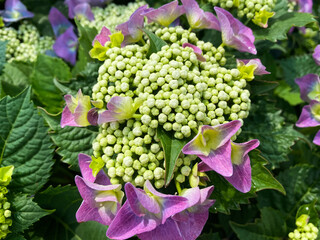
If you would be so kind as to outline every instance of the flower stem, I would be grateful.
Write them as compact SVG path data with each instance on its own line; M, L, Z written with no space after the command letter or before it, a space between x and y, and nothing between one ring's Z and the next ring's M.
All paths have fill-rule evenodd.
M140 114L133 114L133 116L132 117L137 119L141 119L142 115Z
M181 195L182 190L181 189L180 183L179 182L175 180L175 183L178 194Z

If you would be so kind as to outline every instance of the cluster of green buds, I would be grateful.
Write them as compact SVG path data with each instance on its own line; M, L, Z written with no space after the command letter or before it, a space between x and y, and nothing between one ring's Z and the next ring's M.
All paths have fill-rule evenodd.
M307 223L309 222L309 216L305 214L302 214L298 219L297 217L296 223L297 229L296 229L292 232L289 233L288 236L290 240L313 240L317 239L318 233L318 228L311 223Z
M39 32L35 26L25 21L18 27L18 31L12 27L0 28L0 41L7 41L6 50L6 58L8 62L17 61L28 62L26 61L34 62L36 59L38 54L44 53L48 50L52 49L52 44L53 46L54 41L51 37L45 36L46 37L41 37Z
M260 25L262 21L263 23L265 20L263 19L267 18L266 20L271 17L275 14L271 12L275 8L276 0L207 0L215 6L220 6L220 7L228 10L232 8L234 8L237 10L237 14L239 18L245 17L249 20L252 20L255 24Z
M106 27L112 31L113 31L118 24L122 22L124 22L128 20L130 15L138 8L141 6L145 5L147 3L144 1L138 1L134 2L130 2L126 5L118 5L114 3L112 3L108 4L105 8L98 7L94 7L92 8L92 12L94 16L94 20L92 21L91 21L86 18L80 18L80 22L82 26L87 26L92 28L96 28L99 32L104 26Z
M209 125L213 126L235 120L243 120L248 116L251 104L249 91L245 89L247 81L239 69L228 69L223 66L227 63L224 46L214 47L212 43L199 41L195 33L190 32L179 27L157 29L156 34L167 43L159 52L151 54L150 58L146 56L149 46L129 45L122 48L114 47L106 51L105 60L99 71L98 83L93 87L92 99L96 101L103 101L105 105L115 96L129 97L142 102L131 120L101 124L99 134L93 143L93 164L99 169L106 165L108 174L113 184L130 182L137 186L142 186L146 180L154 182L155 187L160 188L164 185L164 154L156 134L158 126L162 126L165 131L172 132L175 138L180 139L188 138L192 135L192 131L197 132L200 125ZM183 183L188 178L191 183L199 180L197 168L194 169L192 162L196 157L180 155L176 163L175 176L176 182ZM191 47L187 47L189 43L194 44L201 50L206 61L199 61L197 55ZM236 140L236 135L240 134L241 128L232 139Z
M0 168L0 239L5 239L8 233L10 233L9 228L12 224L11 213L10 208L10 204L7 199L6 195L8 192L7 186L10 182L14 167L12 166L6 166L8 167L4 167Z

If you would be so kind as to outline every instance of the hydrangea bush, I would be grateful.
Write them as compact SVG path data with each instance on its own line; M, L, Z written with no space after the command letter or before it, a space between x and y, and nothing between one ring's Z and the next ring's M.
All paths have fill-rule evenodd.
M137 239L148 240L238 239L242 240L265 239L319 239L319 180L320 70L319 3L311 0L229 1L198 0L151 1L65 0L42 2L31 0L5 0L1 6L0 37L0 153L0 239Z

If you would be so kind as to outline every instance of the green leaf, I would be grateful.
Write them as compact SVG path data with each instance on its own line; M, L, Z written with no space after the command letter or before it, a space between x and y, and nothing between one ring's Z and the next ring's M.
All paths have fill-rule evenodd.
M162 146L165 154L165 185L168 186L173 176L174 170L176 163L176 161L182 149L190 140L189 138L185 138L181 140L174 138L174 136L169 132L165 131L162 127L158 127L157 131L157 135L160 140Z
M294 106L304 102L300 99L300 92L298 91L292 91L292 88L284 81L279 81L280 85L275 89L274 93L280 97L281 98L287 101L290 105Z
M1 97L3 97L7 95L14 96L18 95L21 92L28 86L30 85L29 80L29 78L31 74L33 69L33 65L31 63L17 62L12 62L10 63L5 63L3 73L0 78L1 84L0 98Z
M320 223L319 214L315 207L316 201L318 200L314 200L314 201L308 204L305 204L299 207L299 208L296 215L296 219L300 217L303 214L305 214L309 216L309 222L313 223L315 226L319 226Z
M81 203L82 199L75 186L62 186L54 187L50 186L48 189L38 194L35 199L41 207L48 209L55 209L54 213L46 217L40 222L35 225L37 239L54 240L91 240L107 240L106 233L107 227L96 222L79 223L76 221L75 214Z
M152 53L156 53L156 52L160 51L163 46L167 45L167 43L156 35L150 31L146 29L143 29L143 30L147 35L150 41L150 46L147 54L147 58L149 58Z
M272 175L268 169L263 166L269 162L260 156L260 155L258 151L252 151L250 154L251 163L252 171L252 186L255 192L256 191L260 191L266 189L273 189L278 191L284 194L286 193L284 188L283 187Z
M10 203L11 201L12 221L13 221L12 226L10 230L14 233L18 233L22 232L27 229L41 218L49 214L53 211L49 211L45 210L38 206L39 205L32 200L34 199L30 197L25 194L20 193L18 194L13 195L11 199L9 197Z
M290 147L294 144L296 140L301 139L305 139L304 135L300 133L293 128L293 124L286 123L281 110L276 109L273 103L268 103L264 101L260 101L252 105L249 116L246 120L243 129L241 137L245 140L251 138L260 140L259 150L261 150L261 155L265 158L271 163L273 168L278 167L280 163L288 160L287 155L290 151Z
M25 240L27 239L23 236L19 234L11 233L8 235L7 234L6 240Z
M57 87L56 87L53 82L55 78L62 82L68 82L71 78L71 73L69 68L67 64L63 62L63 60L58 58L54 58L49 56L43 55L39 55L35 64L33 72L30 77L34 93L36 94L39 100L46 108L50 112L56 113L62 110L63 103L63 99L61 93Z
M197 240L210 240L208 239L213 240L221 240L221 239L218 233L211 233L207 234L203 234L198 237Z
M52 143L47 133L48 129L44 124L44 119L40 116L30 100L30 89L27 89L15 98L8 96L0 100L0 123L0 156L1 166L13 165L15 167L10 185L10 189L14 191L34 194L37 191L46 183L50 175L51 168L54 162L52 159L53 155Z
M41 111L42 115L45 119L50 127L54 132L50 132L50 136L55 144L58 148L57 153L63 157L62 160L65 163L69 164L71 169L79 171L78 162L78 154L81 153L92 155L92 142L96 137L98 133L95 128L89 128L71 127L67 126L64 128L60 128L60 115L54 116L49 115L43 111Z
M97 29L95 28L91 28L87 26L86 27L82 26L78 20L75 20L76 25L79 32L80 37L79 38L79 44L82 48L88 61L92 61L94 60L90 57L89 52L91 49L93 40L98 33Z
M6 62L6 51L7 41L0 41L0 71L1 73Z
M251 223L243 225L232 222L230 222L230 226L237 235L240 240L282 240L287 234L287 229L284 216L282 215L280 211L275 210L271 208L262 208L261 211L261 219L256 220L255 223Z
M253 32L255 36L256 40L267 40L275 42L278 40L283 40L287 39L287 34L289 30L293 27L302 27L310 23L315 22L314 16L308 13L297 12L293 12L277 11L274 17L269 20L268 28L264 29L263 28L253 27Z
M262 81L255 80L250 83L250 87L252 94L252 96L256 95L260 95L268 92L272 90L278 86L278 83L273 81Z

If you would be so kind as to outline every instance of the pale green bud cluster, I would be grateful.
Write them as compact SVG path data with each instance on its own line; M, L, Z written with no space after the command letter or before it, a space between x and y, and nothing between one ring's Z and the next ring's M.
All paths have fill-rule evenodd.
M51 37L45 36L47 37L41 37L40 34L35 26L27 22L23 22L17 30L11 27L1 28L0 31L0 41L7 41L6 52L6 58L8 62L17 61L27 62L28 61L33 62L36 60L38 53L45 53L45 51L52 49L52 44L53 46L54 41Z
M180 183L185 183L183 182L188 181L189 178L192 173L192 162L198 157L194 155L185 155L182 153L181 152L176 162L176 167L174 170L174 172L175 180Z
M137 186L142 186L146 180L153 182L158 189L164 186L164 171L163 167L164 157L164 153L160 144L159 140L156 136L156 128L148 127L138 120L131 119L127 121L107 123L103 124L100 128L99 134L93 143L93 153L95 157L101 157L104 162L107 169L107 173L110 178L111 183L114 184L129 182Z
M10 233L9 228L12 224L11 213L10 208L10 204L5 196L8 192L7 188L4 186L0 186L0 239L5 239L8 233Z
M247 19L251 19L254 18L255 14L259 12L260 10L264 9L267 11L271 12L275 6L276 2L276 0L207 0L215 6L220 6L220 7L228 10L232 8L233 8L237 9L237 13L238 17L242 18L242 17L246 16Z
M318 228L311 223L306 223L303 225L297 226L297 229L296 229L292 232L289 233L288 236L290 240L313 240L317 239L318 233Z
M135 10L141 6L145 5L147 3L144 1L138 1L134 2L130 2L126 5L119 5L112 3L108 4L105 8L95 7L91 8L95 19L91 21L85 18L80 18L80 22L82 26L87 26L92 28L96 28L99 32L105 26L113 32L114 31L116 26L128 20L131 15Z

